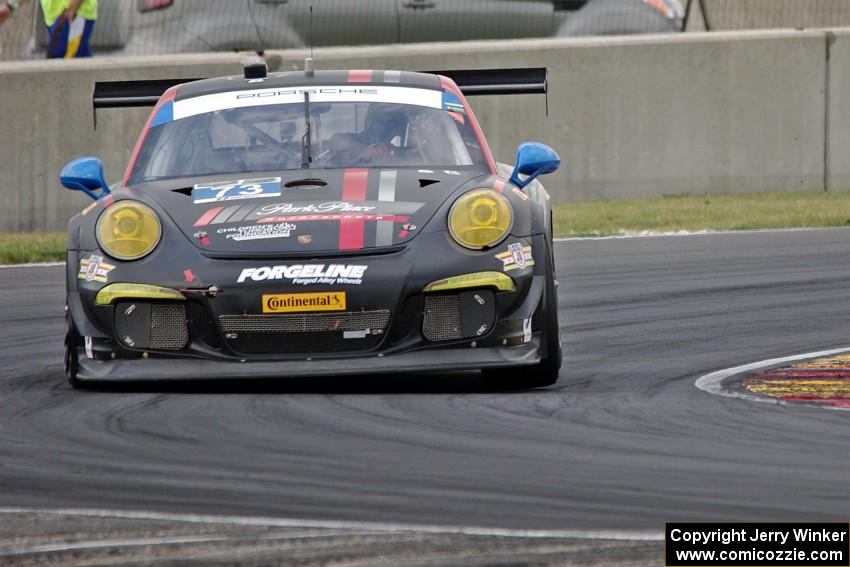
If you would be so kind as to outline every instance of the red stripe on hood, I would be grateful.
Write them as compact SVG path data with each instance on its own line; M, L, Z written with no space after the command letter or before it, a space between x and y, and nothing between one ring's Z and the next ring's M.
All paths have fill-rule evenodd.
M215 207L208 210L194 223L194 227L204 226L208 224L222 211L224 207Z
M367 83L372 81L372 70L349 70L348 81L349 83L358 82L365 82Z
M364 168L352 168L344 170L342 196L342 201L362 201L366 199L369 170ZM347 250L362 249L364 245L365 223L364 219L341 219L339 233L339 250Z

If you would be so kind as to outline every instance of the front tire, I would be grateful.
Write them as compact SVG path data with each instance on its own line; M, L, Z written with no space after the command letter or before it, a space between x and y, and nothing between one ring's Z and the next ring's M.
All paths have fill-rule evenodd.
M66 304L65 318L64 365L65 376L72 388L83 388L84 386L77 378L79 366L78 355L78 347L82 345L82 340L71 318Z
M545 347L546 353L539 363L530 367L487 370L483 371L485 382L489 388L500 390L517 390L549 386L557 382L562 362L562 352L558 314L557 291L557 281L555 277L554 260L551 240L549 240L549 248L547 252L546 285L541 303L533 317L542 317L544 321L542 343Z

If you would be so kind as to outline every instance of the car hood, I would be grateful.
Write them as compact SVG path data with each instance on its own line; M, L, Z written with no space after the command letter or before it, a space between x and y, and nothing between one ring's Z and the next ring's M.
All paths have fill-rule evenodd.
M213 256L238 257L244 255L281 255L350 252L396 247L414 238L449 197L462 186L486 175L481 172L427 169L362 169L291 170L262 177L247 173L242 180L233 175L174 179L136 184L130 192L140 192L160 205L162 210L203 253Z

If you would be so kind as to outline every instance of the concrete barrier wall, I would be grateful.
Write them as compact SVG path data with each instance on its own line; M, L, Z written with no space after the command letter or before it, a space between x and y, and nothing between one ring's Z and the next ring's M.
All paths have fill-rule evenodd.
M850 3L845 0L704 0L693 4L704 6L709 26L713 30L734 30L766 28L789 28L798 29L818 27L837 27L850 25Z
M212 56L182 56L176 61L164 58L128 59L55 60L0 64L0 198L0 231L64 230L68 219L91 201L84 195L61 188L57 176L62 167L73 158L85 155L96 155L103 160L107 179L110 183L119 180L150 108L98 110L97 130L93 126L92 96L94 81L143 79L171 77L193 77L241 72L241 57L234 53Z
M508 41L316 50L317 68L395 68L416 70L546 65L550 70L549 116L542 96L476 97L471 100L499 161L511 162L518 142L536 138L559 149L566 165L544 181L556 201L694 193L792 191L822 191L826 187L827 155L835 162L833 188L849 187L850 173L847 144L832 143L827 150L827 132L847 138L850 128L827 127L826 84L830 79L830 100L850 99L850 74L841 69L826 73L827 31L738 32L668 36ZM109 181L119 178L148 110L99 110L97 131L92 129L91 91L94 81L204 76L240 72L241 55L235 54L214 55L0 63L0 231L63 229L66 219L86 204L86 198L59 188L56 176L62 165L75 156L94 154L103 158ZM306 54L302 51L266 53L271 70L298 69ZM850 37L840 32L832 43L833 66L850 56ZM849 111L839 119L850 120Z
M686 193L794 191L822 191L824 180L824 111L825 41L823 32L738 32L641 38L523 41L505 44L471 43L454 53L439 45L357 50L323 56L321 66L392 67L411 69L546 66L550 69L549 117L545 115L543 96L476 97L471 100L498 160L511 162L517 143L530 137L550 144L560 151L566 167L543 181L557 201L633 197ZM284 67L297 62L289 53L273 53Z

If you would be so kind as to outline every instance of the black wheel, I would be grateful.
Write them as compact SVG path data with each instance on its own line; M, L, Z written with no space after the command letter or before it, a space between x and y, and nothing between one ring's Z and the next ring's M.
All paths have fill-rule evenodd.
M558 379L562 361L562 351L558 315L557 292L557 281L555 277L554 260L551 240L550 239L546 256L547 266L547 279L542 301L533 317L543 319L543 338L542 343L545 347L545 354L539 363L531 367L487 370L483 372L486 384L491 388L501 390L514 390L548 386L555 383Z
M65 375L70 385L75 388L85 387L77 378L77 374L79 366L78 361L78 347L82 345L82 339L74 326L66 305L65 318L64 365Z

